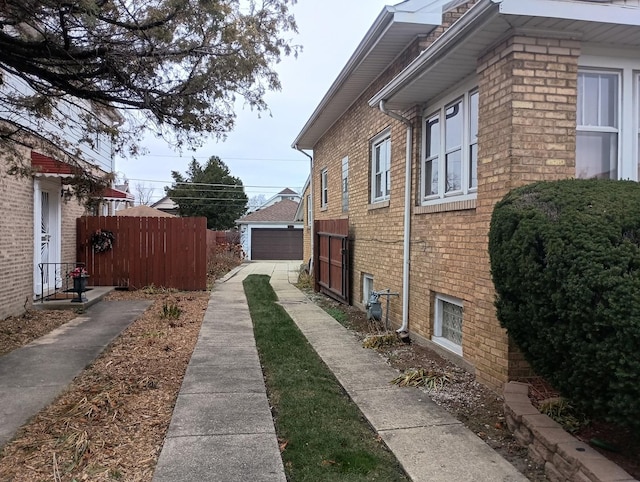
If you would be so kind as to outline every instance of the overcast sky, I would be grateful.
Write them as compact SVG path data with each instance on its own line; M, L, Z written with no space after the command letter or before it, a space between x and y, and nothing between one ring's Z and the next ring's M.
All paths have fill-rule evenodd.
M229 167L232 174L242 180L248 197L263 193L267 198L287 187L300 191L306 180L310 167L308 158L290 146L385 5L399 3L395 0L300 0L293 8L299 31L293 42L304 47L298 58L285 58L276 68L282 82L282 91L268 94L266 98L272 114L263 113L261 117L247 109L239 111L235 130L223 141L211 140L196 152L176 153L160 141L154 140L145 143L150 154L127 160L116 159L116 172L129 178L131 191L135 196L135 186L142 184L147 188L153 188L153 202L164 196L162 187L170 183L172 169L184 173L193 156L202 164L213 155L219 156Z

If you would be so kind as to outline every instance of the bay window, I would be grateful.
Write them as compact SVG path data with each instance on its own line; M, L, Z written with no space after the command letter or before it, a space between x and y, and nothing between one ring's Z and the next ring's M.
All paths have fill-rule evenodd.
M422 204L439 203L451 197L474 197L477 190L478 137L478 90L471 90L451 101L442 103L426 117L424 123L423 160L421 168L421 194Z

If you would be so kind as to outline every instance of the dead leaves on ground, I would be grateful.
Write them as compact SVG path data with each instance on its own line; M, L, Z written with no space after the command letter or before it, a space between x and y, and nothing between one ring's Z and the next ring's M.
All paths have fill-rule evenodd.
M71 384L67 391L23 428L15 439L5 447L0 456L0 481L69 480L109 480L150 481L171 417L176 398L198 335L209 296L209 292L187 293L170 292L153 295L154 302L140 318L127 328L101 356ZM180 323L162 318L162 304L170 303L180 307ZM113 297L124 299L135 299L137 293L121 293Z
M417 369L411 369L406 371L390 382L401 387L423 387L434 390L444 387L444 385L450 381L450 376L446 374L421 368Z

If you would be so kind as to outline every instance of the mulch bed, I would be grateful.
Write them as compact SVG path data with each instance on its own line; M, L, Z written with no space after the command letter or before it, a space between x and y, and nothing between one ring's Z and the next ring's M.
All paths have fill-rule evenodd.
M23 315L0 320L0 356L5 354L28 343L33 340L50 332L54 329L64 324L79 315L73 311L67 310L49 310L45 311L33 310L29 310Z
M0 453L0 481L73 480L107 480L150 481L161 449L182 380L196 342L209 297L209 292L164 292L146 293L141 291L134 293L113 293L110 299L145 298L154 300L153 305L118 337L92 365L81 374L55 402L35 416ZM171 313L180 313L178 317L163 317L163 307L177 306Z

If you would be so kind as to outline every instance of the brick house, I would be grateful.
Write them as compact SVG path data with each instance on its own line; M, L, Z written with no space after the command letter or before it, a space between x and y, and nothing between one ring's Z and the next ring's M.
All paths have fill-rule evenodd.
M384 8L294 142L294 148L313 150L311 196L315 220L348 218L351 243L351 280L353 304L362 307L370 290L389 288L401 296L391 301L391 318L394 326L475 372L479 381L498 389L506 380L529 373L527 366L496 319L487 247L487 237L493 205L514 187L534 181L574 177L600 177L638 180L640 117L640 0L410 0Z
M36 136L28 137L24 143L33 147L19 147L16 151L20 164L32 173L27 176L9 174L10 162L6 153L0 157L0 206L4 219L0 225L0 320L9 316L21 314L46 292L54 292L62 286L66 273L61 271L61 263L74 263L77 259L76 219L85 214L90 214L72 193L67 181L79 169L100 178L114 171L113 149L109 138L103 136L91 146L82 143L80 134L71 129L63 135L73 144L81 145L85 160L73 159L61 149L57 150L47 140L47 133L42 131L43 140ZM110 187L98 195L93 214L113 214L114 210L133 203L133 196L124 190ZM106 122L118 121L116 112L103 113L99 116ZM40 263L58 263L44 269L44 278ZM59 127L51 125L51 129L59 134ZM74 111L70 108L68 112L71 117Z

